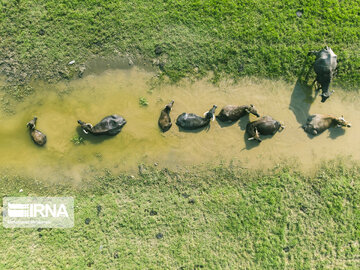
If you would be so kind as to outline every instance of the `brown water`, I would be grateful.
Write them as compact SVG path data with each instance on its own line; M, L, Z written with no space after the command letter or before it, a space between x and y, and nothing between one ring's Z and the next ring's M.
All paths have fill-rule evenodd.
M304 168L312 168L314 164L321 160L333 158L339 155L350 156L356 160L360 160L360 145L359 141L360 117L359 99L355 93L345 93L338 89L326 103L320 103L320 96L312 104L308 89L296 84L290 84L280 81L244 79L235 85L230 82L223 82L217 87L204 80L193 83L183 82L176 86L164 85L150 92L149 82L154 74L134 68L129 69L108 70L100 74L87 76L82 79L52 85L36 82L34 86L36 93L17 106L15 115L0 114L1 127L0 134L0 165L3 171L9 171L42 179L70 179L77 181L92 171L101 168L106 168L116 171L133 171L139 163L157 163L162 167L176 167L210 162L235 161L245 167L256 168L268 167L283 161L294 160ZM269 115L285 124L285 130L265 139L261 144L246 139L244 130L249 118L245 117L232 125L222 126L216 121L210 123L210 128L195 132L180 132L175 123L176 117L183 112L192 112L201 115L214 104L218 106L217 113L226 104L254 104L261 115ZM308 137L299 126L304 122L308 113L319 113L343 116L354 125L349 129L333 129L313 138ZM78 119L95 124L105 116L118 113L128 121L121 133L114 137L95 137L83 134L77 123ZM25 125L35 114L38 118L37 128L48 136L47 144L43 148L35 146ZM156 124L161 110L172 98L175 102L171 115L173 126L168 132L162 134ZM76 145L70 139L77 135L83 136L86 140L84 144ZM138 97L145 97L150 104L146 107L140 107ZM256 118L250 115L251 120Z

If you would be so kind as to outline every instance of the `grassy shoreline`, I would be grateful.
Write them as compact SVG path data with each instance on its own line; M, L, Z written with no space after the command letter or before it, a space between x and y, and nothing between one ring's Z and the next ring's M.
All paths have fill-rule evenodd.
M1 196L75 196L75 227L67 230L49 229L7 229L0 227L3 245L8 247L7 252L0 252L0 265L2 269L18 268L37 269L43 267L56 269L92 267L98 269L126 267L125 268L217 269L221 268L238 269L248 268L253 269L290 269L339 268L356 269L359 265L360 212L358 205L360 198L360 164L349 166L334 161L322 166L312 177L286 166L278 167L269 172L260 172L228 166L218 166L179 172L151 167L144 168L142 174L133 177L108 173L94 178L91 186L78 190L64 186L47 186L32 183L26 179L12 178L2 179ZM90 218L90 224L85 224L86 218ZM20 185L24 191L19 193Z
M295 80L301 69L307 52L328 45L338 54L339 70L334 82L349 89L359 89L360 49L354 45L360 42L358 31L360 24L358 19L360 8L355 1L306 1L301 4L297 1L247 1L239 3L230 0L224 1L174 1L170 0L142 1L135 0L126 2L112 1L32 1L28 0L10 1L3 0L1 4L1 16L0 73L6 75L8 86L26 84L29 80L38 78L50 81L75 78L81 73L87 60L95 56L104 56L111 57L121 55L127 57L132 61L142 59L159 67L159 72L175 82L184 77L203 77L211 71L214 75L213 81L217 81L225 75L235 78L256 75L262 77ZM298 10L303 12L301 18L296 15ZM72 60L76 60L74 64L68 65Z

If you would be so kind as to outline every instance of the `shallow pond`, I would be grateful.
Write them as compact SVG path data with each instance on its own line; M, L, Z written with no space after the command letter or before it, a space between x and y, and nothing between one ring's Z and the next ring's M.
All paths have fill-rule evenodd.
M310 168L320 160L333 158L338 155L349 156L356 160L360 160L360 145L359 140L360 124L360 114L359 99L356 93L347 93L337 90L325 104L321 103L319 96L312 102L310 90L298 83L290 84L280 81L243 79L236 84L225 81L216 86L204 80L193 83L183 82L178 85L163 85L150 91L150 81L154 74L134 67L129 69L111 69L101 73L86 76L82 79L50 85L39 82L32 84L37 92L16 107L16 114L12 115L1 113L0 118L2 125L0 132L0 164L2 171L14 171L19 174L46 179L71 179L78 181L89 172L102 168L118 171L131 171L136 169L139 163L158 163L160 167L175 167L211 162L226 162L235 161L245 167L262 168L271 166L279 162L293 160L305 168ZM218 105L217 114L223 105L232 104L240 105L254 104L261 115L269 115L285 124L285 130L270 137L265 137L261 144L247 140L244 130L249 117L245 117L231 125L221 125L217 121L211 122L210 128L195 132L181 132L175 124L176 117L183 112L191 112L201 115L214 104ZM343 116L354 125L348 129L331 129L314 138L309 137L300 127L305 121L308 113L319 113ZM120 114L128 121L121 133L114 137L85 135L78 126L77 119L95 124L109 114ZM35 145L30 138L26 124L35 114L38 118L37 128L48 136L47 144L42 148ZM171 115L173 126L167 133L160 133L157 122L161 110L172 98L175 102ZM82 136L85 140L83 144L76 145L71 141L74 136ZM150 105L143 107L139 104L139 97L145 97ZM250 115L250 120L254 120L255 116Z

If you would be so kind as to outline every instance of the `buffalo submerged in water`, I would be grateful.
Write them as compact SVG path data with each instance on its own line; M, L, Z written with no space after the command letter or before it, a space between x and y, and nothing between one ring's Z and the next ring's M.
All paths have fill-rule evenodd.
M99 123L94 126L91 125L93 124L82 122L84 121L78 120L78 122L86 134L90 133L94 135L108 135L113 136L118 134L126 123L126 121L122 116L116 115L111 115L102 119Z
M250 104L252 105L244 105L240 106L232 105L228 105L222 108L220 112L216 117L219 120L224 122L229 121L236 121L240 119L242 117L250 113L258 117L260 116L257 111L257 110L254 105Z
M215 116L214 116L217 106L213 104L213 107L208 111L204 113L204 117L202 117L192 113L183 113L179 115L176 121L176 124L180 127L186 130L192 130L204 127L210 124L210 120L214 120Z
M351 127L351 123L347 122L343 117L343 116L337 118L329 115L315 114L309 116L305 125L302 126L305 132L306 132L313 135L317 135L330 128L331 127Z
M35 116L32 120L27 123L27 127L29 128L30 132L30 134L33 140L37 145L42 146L46 143L47 139L46 135L44 134L40 131L36 129L37 116L36 118Z
M161 110L160 116L158 122L158 124L161 130L164 132L168 131L171 128L172 124L170 116L170 112L173 106L174 102L174 100L172 100L169 104L168 103L162 111Z
M273 135L278 131L280 131L286 127L281 124L281 123L269 116L264 116L252 122L249 122L246 127L246 132L247 132L249 136L248 140L255 140L259 142L263 141L260 139L260 135Z

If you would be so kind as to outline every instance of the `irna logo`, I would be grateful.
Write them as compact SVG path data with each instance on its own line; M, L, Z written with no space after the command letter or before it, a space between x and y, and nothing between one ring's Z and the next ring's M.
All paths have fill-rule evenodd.
M5 197L3 200L3 225L8 228L19 227L61 228L66 228L73 227L74 223L74 199L71 197Z
M69 217L68 213L64 204L60 204L58 207L56 204L49 205L51 204L15 204L9 203L8 206L8 216L11 217L50 217L48 216L57 217Z

